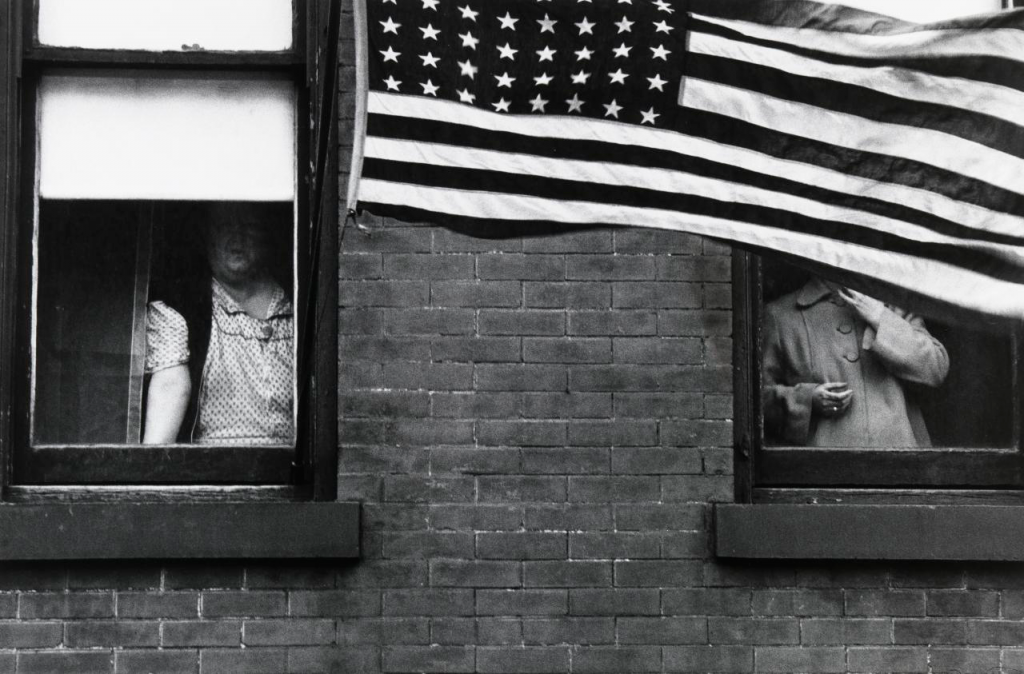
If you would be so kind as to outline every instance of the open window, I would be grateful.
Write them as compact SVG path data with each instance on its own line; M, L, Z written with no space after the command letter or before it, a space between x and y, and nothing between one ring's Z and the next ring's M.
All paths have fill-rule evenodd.
M24 0L5 5L0 44L6 60L0 68L0 167L6 180L0 193L0 463L5 501L95 500L106 489L130 499L176 496L184 503L200 492L209 500L330 501L336 499L336 371L337 178L335 125L339 7L329 0L254 0L243 8L231 0L160 0L143 5L127 0ZM149 432L170 406L156 383L169 368L185 377L172 432ZM259 292L238 294L237 279L259 277Z

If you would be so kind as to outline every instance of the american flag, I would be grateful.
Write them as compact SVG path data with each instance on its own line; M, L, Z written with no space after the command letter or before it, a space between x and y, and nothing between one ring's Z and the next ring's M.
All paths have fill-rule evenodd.
M355 154L350 205L396 218L490 229L511 223L657 227L711 236L759 251L771 251L862 279L931 308L961 308L1019 321L1024 312L1024 12L1012 11L927 25L911 24L834 5L805 2L753 2L662 0L367 0L356 11L364 20L360 49L364 78L365 138Z

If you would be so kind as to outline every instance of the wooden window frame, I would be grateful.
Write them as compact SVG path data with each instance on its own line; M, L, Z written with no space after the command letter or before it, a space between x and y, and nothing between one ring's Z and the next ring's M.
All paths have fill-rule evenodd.
M55 48L34 44L36 6L34 0L17 0L2 6L0 20L0 559L136 558L143 557L341 557L358 555L358 504L337 501L337 270L338 258L337 71L340 7L330 0L294 0L293 47L287 52L156 52ZM300 107L296 118L299 177L296 327L297 340L298 418L295 449L249 447L45 446L31 448L28 435L30 296L20 291L31 277L31 256L24 256L33 225L35 141L34 88L42 72L55 68L218 71L286 73L296 81ZM154 529L152 523L166 520L179 523ZM112 517L123 526L109 526Z

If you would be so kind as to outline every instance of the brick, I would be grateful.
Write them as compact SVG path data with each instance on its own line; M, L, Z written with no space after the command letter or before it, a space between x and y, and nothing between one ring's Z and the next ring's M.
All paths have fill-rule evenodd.
M234 674L238 672L244 672L248 674L276 674L285 670L287 666L287 651L281 649L252 648L243 650L207 649L200 653L201 670L203 674Z
M339 306L344 307L422 307L430 304L430 284L426 281L360 280L362 281L342 281L339 285Z
M968 620L968 638L967 643L978 645L994 645L1017 646L1024 644L1024 623L1017 621L993 620Z
M565 615L568 611L568 596L566 590L545 590L532 589L528 590L476 590L476 614L483 616L518 616L541 615Z
M876 648L859 647L849 649L849 672L865 672L873 674L904 672L911 674L928 671L928 661L926 649L920 648L896 648L892 647Z
M19 596L19 617L23 619L66 618L114 618L114 596L112 592L94 593L44 593L24 593Z
M606 644L615 643L615 618L574 618L536 619L527 619L522 622L523 639L526 644L552 645L559 644L579 645Z
M570 476L569 481L569 500L576 502L606 502L623 503L651 501L657 501L660 497L660 485L659 478L655 477L621 476L603 477L599 476Z
M486 238L443 228L433 228L433 250L440 252L473 252L477 253L494 252L514 252L522 250L522 241L517 230L513 224L508 226L492 224L487 227L491 238Z
M0 648L7 649L20 649L29 648L36 649L57 647L63 643L63 625L59 622L6 622L0 622Z
M719 337L710 337L703 340L704 349L703 362L709 365L727 365L732 363L734 346L731 338Z
M574 255L566 258L566 278L570 280L638 281L645 280L654 280L656 272L656 266L654 258L647 256L602 255Z
M700 473L704 467L701 455L696 451L689 451L677 448L666 448L650 447L638 448L616 447L611 450L612 464L612 472L622 474L632 475L653 474L657 475L674 474L691 474Z
M384 256L383 265L384 277L389 279L408 280L418 280L422 279L435 280L472 279L475 275L475 260L473 256L456 254L396 254Z
M500 530L517 529L522 525L524 516L521 506L473 504L474 505L435 505L430 507L429 514L429 522L431 527L437 529L451 529L456 530L471 529L476 531L487 530Z
M733 617L713 617L708 619L709 639L711 643L722 644L759 644L780 645L800 643L800 625L798 620L793 618Z
M66 589L68 585L68 573L66 568L63 564L53 563L6 563L0 566L0 591L8 591L15 590L24 592L35 591L49 591Z
M612 282L612 305L617 308L634 309L677 309L696 308L702 306L701 284L677 282Z
M609 469L609 449L600 447L593 448L587 447L548 447L544 448L532 447L525 447L522 451L522 466L521 471L525 474L539 473L544 474L594 474L607 473Z
M339 363L339 381L343 381L351 389L382 387L383 383L382 377L383 369L379 363L372 363L364 361ZM406 366L409 364L401 363L399 367Z
M182 618L199 617L199 593L194 592L151 593L147 592L118 592L117 597L117 615L121 618Z
M561 391L566 389L566 372L561 368L554 366L531 364L518 365L514 364L476 364L476 389L482 391Z
M805 619L801 621L801 640L804 645L868 645L892 643L892 619L825 618L827 619Z
M432 587L518 587L522 585L522 576L520 566L517 562L465 560L435 560L430 562L430 583Z
M936 644L964 644L967 640L966 620L940 619L895 619L894 624L894 643L899 644L919 644L923 645Z
M479 335L508 335L513 336L550 335L562 335L566 332L565 327L566 319L563 311L555 310L516 310L483 309L479 310Z
M584 674L618 674L622 672L662 672L661 648L653 646L616 646L612 647L592 646L575 649L573 653L573 672Z
M687 560L656 561L650 560L640 561L615 561L615 581L617 586L626 587L643 587L680 586L695 585L701 583L702 573L702 562Z
M576 589L569 592L569 614L575 616L625 616L660 615L659 589Z
M614 250L618 253L648 254L654 252L662 254L693 255L701 252L701 238L695 235L654 229L632 228L615 229Z
M670 645L707 643L709 637L707 620L697 617L667 617L663 618L635 617L624 617L617 620L617 631L619 643L634 644Z
M375 253L350 254L344 253L339 256L339 278L346 279L379 279L382 275L382 256Z
M480 279L493 280L530 280L534 281L549 280L564 280L566 276L566 265L564 256L556 255L530 254L502 254L494 255L477 255L477 273Z
M474 591L466 589L439 589L415 590L386 590L383 595L383 613L387 616L441 616L474 615Z
M568 444L579 446L655 446L658 441L658 429L657 422L650 420L626 420L619 419L610 421L572 421L568 427Z
M728 282L731 277L731 270L730 257L678 256L670 256L657 258L657 278L661 280L684 281L711 281Z
M429 452L425 449L413 449L406 447L399 448L374 445L369 446L357 445L347 445L345 451L340 454L340 471L356 473L364 472L368 473L373 472L385 473L392 472L421 473L427 472L429 460Z
M380 649L369 647L322 647L295 647L287 649L287 671L291 674L335 674L355 671L359 674L381 674Z
M475 671L481 674L543 674L569 671L569 647L479 647L477 651L477 667Z
M467 390L473 387L474 366L469 364L449 363L384 363L380 382L384 386L390 388L415 390L426 389L432 391ZM343 376L340 381L347 381Z
M700 339L692 338L635 338L617 337L613 339L614 362L629 364L700 364L704 359L703 346Z
M663 497L665 501L678 501L702 503L713 502L733 502L735 485L732 476L708 475L673 475L664 477L662 481L663 491Z
M141 562L120 561L115 563L105 562L79 562L68 569L68 589L73 590L112 590L155 589L160 587L162 574L159 566L151 563Z
M612 363L612 344L610 339L597 337L524 337L523 342L523 361L529 363Z
M1002 617L1009 619L1024 618L1024 592L1007 590L1001 593ZM928 598L931 599L931 594Z
M209 565L208 563L189 562L167 568L165 572L164 586L166 590L189 589L236 589L242 587L245 571L244 567L240 565L228 564Z
M473 442L473 424L469 421L461 421L426 419L394 419L384 424L384 442L398 446L427 446L439 444L468 444Z
M390 391L357 391L340 396L342 414L346 417L423 417L428 415L430 399L428 391Z
M734 413L733 404L733 400L732 396L712 395L704 396L704 417L710 419L731 419Z
M520 362L522 349L520 337L446 337L441 339L435 339L431 346L431 355L433 360L441 362L449 361L454 362Z
M577 587L612 586L612 565L606 562L576 561L556 561L554 562L525 562L524 567L524 586L529 587Z
M461 646L476 643L477 623L473 618L432 618L430 622L430 644L457 645Z
M568 334L583 336L641 336L657 334L657 313L652 311L569 311L568 316Z
M431 416L447 418L482 419L497 418L502 419L519 415L521 404L521 394L495 392L491 393L479 392L467 393L434 393L430 394L431 408Z
M528 392L522 394L522 416L529 418L562 419L589 418L606 418L612 416L612 395L607 393L580 393L574 392L564 393L558 392L542 393L532 393Z
M594 365L575 365L570 370L570 390L581 391L658 391L720 393L732 391L731 368L717 367L634 365L617 364L612 366Z
M743 564L724 563L720 560L706 566L705 571L704 585L708 587L734 587L739 586L755 588L761 587L796 586L796 572L791 567L770 565L759 565L755 566Z
M566 441L566 424L558 421L479 421L477 425L477 441L483 446L551 447L564 445Z
M113 621L79 622L68 622L66 628L65 645L70 648L123 647L133 647L156 646L160 644L160 623L155 621Z
M712 553L709 544L709 536L703 532L681 532L673 534L661 534L662 545L661 556L665 558L686 558L703 559L711 557Z
M851 590L846 592L846 614L851 615L878 616L925 616L925 596L923 592L907 590Z
M661 441L663 445L679 447L687 447L698 446L702 447L713 446L731 447L733 440L733 427L731 421L705 420L679 420L664 422L661 426Z
M318 619L304 619L290 618L288 619L261 619L244 621L243 643L247 646L279 646L302 645L317 645L334 643L337 637L334 620Z
M732 334L732 315L730 311L712 310L681 310L659 311L658 316L658 334L665 336L724 336Z
M372 615L379 614L379 601L374 600L378 595L369 588L408 587L424 586L427 582L426 567L417 560L392 560L376 559L370 556L368 546L364 551L364 555L358 564L352 563L339 570L337 585L347 594L344 600L349 611L359 611L351 615ZM330 590L315 591L318 596L333 596ZM380 550L382 544L378 542L376 550ZM291 594L293 600L297 592L293 590ZM296 608L293 601L293 613Z
M426 228L404 227L381 227L375 228L368 234L353 236L345 236L344 241L345 251L349 253L365 252L372 253L430 252L431 248L431 231Z
M753 593L753 599L752 608L755 615L780 616L813 616L820 617L841 615L843 611L843 595L841 591L835 590L773 590L758 590Z
M386 476L384 485L385 499L392 502L409 502L430 503L463 502L473 500L475 484L472 477L435 477L427 475L407 476Z
M17 616L18 598L17 594L13 593L2 593L0 596L0 618L12 618Z
M613 512L611 506L604 504L543 504L527 506L524 511L524 525L525 529L542 530L560 529L565 530L609 530L613 528Z
M109 674L113 671L114 655L111 651L74 651L63 650L57 651L24 652L18 654L18 674L52 674L56 672L72 672L76 674Z
M931 671L941 674L952 674L956 672L999 672L999 650L995 648L985 649L971 649L960 646L953 648L934 648L928 650L928 657Z
M567 559L567 535L563 533L519 532L497 532L476 534L476 555L482 559Z
M537 476L485 476L478 478L478 492L477 499L481 502L512 502L527 501L549 503L566 501L567 487L566 479L559 477Z
M196 674L199 670L199 652L194 650L167 650L144 649L140 650L120 650L116 652L115 674Z
M846 671L845 652L844 648L821 647L759 646L755 648L755 671L767 674L794 674L798 673L817 674L841 673Z
M653 393L632 393L623 392L614 394L614 409L616 416L632 418L646 418L667 419L684 418L689 419L700 418L703 412L704 398L701 393L677 393L673 392Z
M618 529L626 531L683 530L695 530L704 528L706 506L689 504L624 504L615 506L615 520Z
M473 310L465 309L409 308L411 309L388 309L384 311L383 322L388 335L466 335L474 333L476 317Z
M341 309L338 313L338 333L347 336L352 335L375 336L383 334L383 312L378 309Z
M241 644L241 637L242 625L241 621L232 620L230 621L212 621L164 622L162 626L162 646L167 647L237 646Z
M462 474L518 473L521 462L521 450L517 447L486 448L482 447L438 447L430 450L430 472L435 475L442 475L447 473Z
M660 539L656 534L624 532L574 532L569 534L569 557L573 559L615 559L628 558L632 559L657 558L660 554Z
M743 616L751 614L751 591L747 589L666 589L663 593L663 607L666 614L715 616L713 615Z
M981 591L939 590L927 592L926 597L927 602L926 613L930 616L954 616L993 617L998 615L999 605L999 597L997 593ZM1004 611L1004 617L1024 617L1024 612L1017 616L1009 616L1005 615L1008 597L1012 593L1004 593L1003 597Z
M700 674L737 674L753 672L754 655L753 648L746 646L666 646L664 650L664 668L666 672L674 672Z
M584 309L605 309L612 306L612 291L608 284L597 282L568 282L564 283L544 282L532 282L528 281L523 283L525 306L530 308L561 309L577 310Z
M430 623L427 618L358 618L339 620L338 625L338 637L339 643L353 646L366 645L431 644Z
M511 619L501 618L481 618L476 621L475 642L479 645L505 645L523 643L522 628L522 620L518 618ZM471 636L467 639L463 639L461 643L471 642L475 638Z
M445 532L427 531L425 532L407 532L385 533L384 540L384 557L389 558L404 558L427 559L439 557L471 557L473 553L474 543L472 534L465 532Z
M613 240L612 231L607 229L582 229L574 230L567 227L554 230L555 236L550 236L552 228L545 226L539 229L543 235L538 237L532 236L530 231L523 232L523 250L528 253L548 253L552 252L565 253L604 253L613 251Z
M727 284L706 284L704 287L704 307L710 309L727 309L732 307L733 295L731 286Z
M431 306L452 307L517 307L521 305L522 294L521 283L513 281L434 281L430 287L430 302Z

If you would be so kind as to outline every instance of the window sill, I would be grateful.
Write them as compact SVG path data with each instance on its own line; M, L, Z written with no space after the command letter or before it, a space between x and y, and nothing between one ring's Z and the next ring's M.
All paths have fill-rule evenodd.
M359 555L359 503L349 502L207 503L120 503L40 504L13 504L0 506L0 560L169 559L238 558L280 559L287 558L351 558Z
M1024 508L1015 506L961 505L930 506L926 505L720 504L715 507L715 552L720 558L776 559L965 560L1024 561Z

